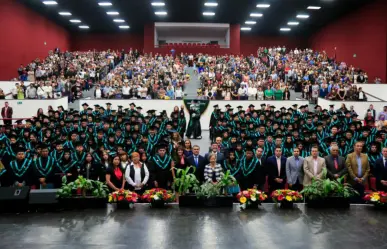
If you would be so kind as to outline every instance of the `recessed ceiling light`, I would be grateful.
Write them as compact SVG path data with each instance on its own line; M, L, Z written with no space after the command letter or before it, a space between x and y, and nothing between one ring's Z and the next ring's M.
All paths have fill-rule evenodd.
M252 13L251 12L250 17L261 17L264 15L260 13Z
M43 1L43 4L48 5L56 5L59 4L55 1Z
M163 2L152 2L151 5L154 6L165 6L165 3Z
M310 6L306 8L312 10L318 10L322 8L319 6Z
M69 12L59 12L59 15L66 16L70 16L73 15Z
M309 17L309 15L308 15L300 14L302 15L297 15L297 18L304 19L310 18Z
M216 14L213 12L203 12L203 15L206 16L213 16Z
M246 21L245 24L247 24L251 25L256 24L256 21Z
M280 31L291 31L291 28L280 28Z
M123 25L118 27L121 29L129 29L130 27L126 25Z
M294 26L300 25L299 24L299 22L288 22L287 25Z
M241 30L245 31L249 31L252 29L249 27L241 27Z
M72 23L81 23L81 20L77 19L73 19L69 21Z
M260 8L269 8L270 6L270 4L257 4L257 6L255 7Z
M78 27L81 29L89 29L89 26L85 25L82 25Z
M112 6L112 3L110 2L99 2L99 4L98 2L99 6Z
M106 12L108 15L119 15L119 12L115 11L110 11Z
M122 23L126 21L122 19L114 19L113 21L118 23Z
M155 12L155 15L167 15L167 12L165 11L159 11Z
M210 7L214 7L218 6L218 3L214 2L207 2L203 5Z

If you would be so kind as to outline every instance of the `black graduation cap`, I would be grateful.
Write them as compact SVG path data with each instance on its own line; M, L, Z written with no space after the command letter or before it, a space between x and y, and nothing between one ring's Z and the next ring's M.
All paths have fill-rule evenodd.
M334 104L328 106L331 108L335 107L334 106Z
M162 142L158 144L157 144L156 148L157 150L164 149L166 150L168 148L168 144L163 142Z
M250 103L249 108L254 108L255 107L252 103L251 105Z
M22 124L23 120L21 119L14 122L17 124Z
M275 109L277 107L273 106L270 106L270 109Z
M281 107L280 110L286 110L286 108L285 107Z
M237 106L237 109L243 109L243 106Z
M124 107L121 105L118 106L119 110L120 109Z
M57 109L61 108L64 109L62 105L57 107L59 108Z
M261 107L265 107L267 105L263 103L263 104L260 105Z
M321 108L321 106L320 105L316 105L314 108L314 109Z
M229 104L228 104L224 107L229 108L232 106Z
M136 107L137 110L141 110L144 109L140 106Z
M217 104L212 107L217 108L220 106Z
M99 107L99 105L97 104L95 104L94 107Z
M151 109L153 110L148 110L147 112L148 114L152 114L156 112L156 110L155 110Z
M106 103L107 106L111 106L113 104L109 103Z
M303 109L307 106L303 105L299 107L299 109Z
M83 103L82 106L88 106L86 107L90 106L86 103Z
M92 111L94 109L90 108L87 108L88 111Z
M297 108L298 104L293 104L292 106L295 108Z
M129 106L131 106L135 107L137 106L133 103L130 103Z

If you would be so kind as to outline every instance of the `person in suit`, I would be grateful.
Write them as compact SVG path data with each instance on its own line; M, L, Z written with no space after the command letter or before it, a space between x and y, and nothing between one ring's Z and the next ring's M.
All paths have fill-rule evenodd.
M364 186L367 181L370 171L370 167L368 157L367 155L362 153L363 146L363 142L357 141L354 146L354 152L348 155L345 163L348 170L349 177L348 178L348 183L352 185L354 189L358 191L361 198L364 194Z
M376 186L378 191L382 191L387 192L387 147L384 147L382 150L382 157L377 159L375 163L375 170L374 175L376 178Z
M376 118L376 110L375 110L373 105L371 104L369 107L369 109L367 109L367 113L370 112L373 118Z
M216 137L214 144L216 143L217 144L217 148L218 152L223 153L221 154L225 155L227 151L227 147L226 149L225 147L222 143L222 138L220 137ZM209 148L210 153L213 149L212 148L212 143L210 147Z
M206 164L206 160L205 157L201 156L200 153L200 148L198 145L194 145L192 149L192 153L193 153L191 156L187 157L187 162L189 166L194 166L196 169L195 174L199 182L203 182L204 178L203 179L204 173L204 169Z
M319 155L319 151L317 146L313 146L311 150L311 156L305 158L304 161L303 165L304 173L303 185L306 186L311 184L313 178L320 179L323 177L323 169L327 167L326 166L325 159L321 157L317 156Z
M220 152L219 151L218 145L216 142L211 144L211 150L210 152L205 154L205 159L207 160L206 164L210 163L209 162L209 156L215 154L216 156L217 163L221 164L223 162L224 158L224 154Z
M286 181L286 157L282 156L282 149L278 147L275 150L275 155L268 158L266 162L267 166L268 173L269 187L270 193L278 189L284 189Z
M263 191L264 191L264 187L266 182L267 170L267 162L266 164L267 159L265 155L264 157L264 149L259 147L256 150L256 155L255 155L258 161L258 163L260 166L258 169L258 184L257 188Z
M286 165L286 173L287 181L289 185L289 188L296 191L301 191L302 189L302 184L304 176L303 169L304 158L303 158L299 156L300 152L299 147L298 149L297 147L293 149L293 156L287 158Z
M3 107L1 111L1 115L4 120L3 122L4 122L4 125L12 125L12 120L11 120L13 115L13 111L12 107L10 107L8 102L5 102L5 106ZM7 120L4 119L9 119Z
M345 161L344 157L340 156L339 153L339 147L336 145L332 145L330 149L330 155L324 157L326 165L327 171L327 177L332 180L336 180L336 179L340 178L348 173L348 171L345 165Z

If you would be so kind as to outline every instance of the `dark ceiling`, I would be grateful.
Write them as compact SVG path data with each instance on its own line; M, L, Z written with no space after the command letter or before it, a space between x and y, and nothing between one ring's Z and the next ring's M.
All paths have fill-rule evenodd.
M277 35L281 33L279 29L286 26L287 22L295 20L300 22L299 26L292 27L292 31L285 33L291 35L307 35L319 28L335 20L341 16L375 0L56 0L59 5L49 6L42 4L42 0L17 0L57 23L72 32L110 33L121 32L127 32L142 33L144 24L156 22L206 22L240 24L245 27L245 21L255 19L250 17L250 12L263 13L263 17L255 18L258 24L250 25L253 29L247 33L266 35ZM114 18L122 18L130 26L130 30L120 30L117 23L112 22ZM83 24L90 26L90 30L80 30L77 24L70 23L69 19L81 19ZM157 16L153 13L157 10L167 10L168 16ZM296 14L306 13L310 15L309 19L296 19ZM260 3L270 3L270 8L260 9L255 6ZM204 2L218 2L218 7L205 7ZM107 7L100 7L97 2L112 2L113 6ZM165 7L157 7L151 6L151 2L165 2ZM73 16L59 16L58 11L70 11ZM206 10L216 12L215 16L203 16L202 14ZM120 16L108 16L105 11L118 11ZM307 6L321 6L321 10L307 10Z

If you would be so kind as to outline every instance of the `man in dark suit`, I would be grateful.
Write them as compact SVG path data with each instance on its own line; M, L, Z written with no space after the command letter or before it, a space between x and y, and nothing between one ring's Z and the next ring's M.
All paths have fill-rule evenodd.
M264 191L264 187L266 182L267 169L266 162L266 156L262 155L264 154L264 149L259 147L256 151L256 157L260 166L258 169L258 184L257 188L263 191Z
M204 178L204 170L206 163L206 159L202 156L200 154L200 148L198 145L194 145L192 149L193 155L187 157L188 164L193 166L196 167L195 175L199 181L199 182L203 182Z
M348 172L347 168L345 164L345 160L344 157L339 156L339 149L337 145L332 145L330 149L330 155L329 155L324 158L325 160L327 171L327 175L331 180L335 180L347 174Z
M369 107L369 109L367 109L367 113L370 112L371 112L373 118L374 117L376 120L376 110L375 110L373 105L371 104Z
M210 152L205 154L206 164L210 163L209 162L209 156L213 154L216 154L216 162L218 163L222 163L224 160L224 154L220 152L219 153L219 148L217 143L216 142L211 144L211 150Z
M269 187L270 193L275 190L280 189L284 189L286 182L286 157L282 156L282 149L280 148L276 148L275 151L275 155L268 158L266 162L267 166L268 173Z
M4 120L4 125L12 125L12 120L11 120L13 115L13 111L12 107L10 107L8 102L5 102L5 106L2 108L1 113L2 117Z
M374 174L376 178L376 186L378 191L382 191L386 192L387 190L387 147L384 147L382 150L382 157L376 160L375 163L375 172Z

